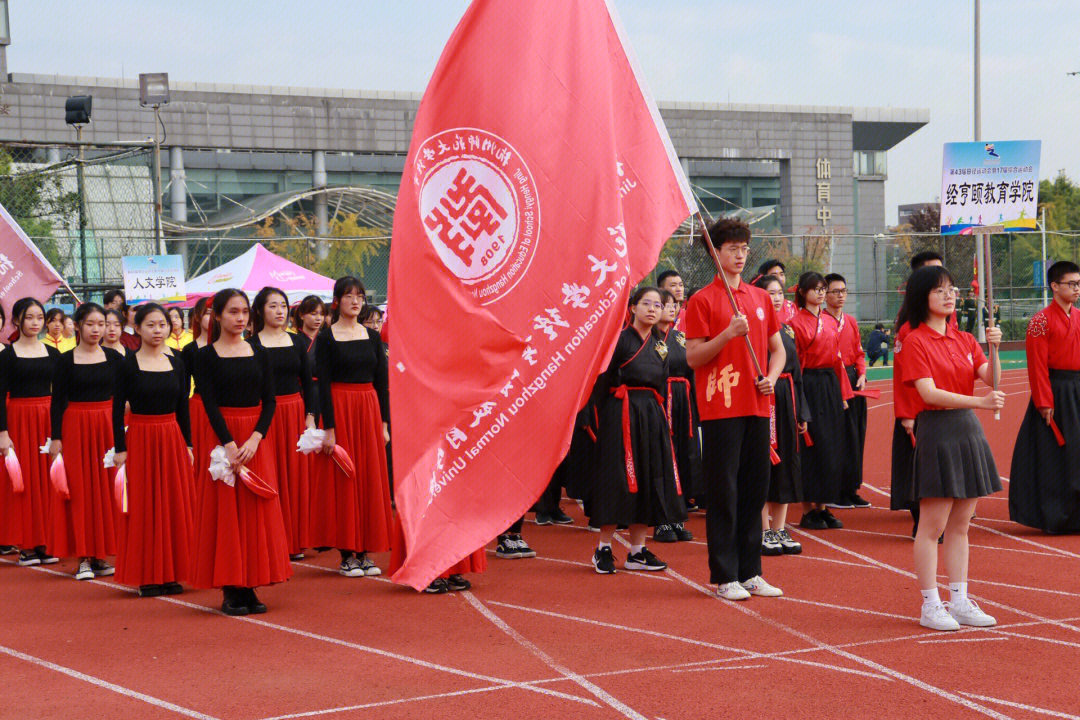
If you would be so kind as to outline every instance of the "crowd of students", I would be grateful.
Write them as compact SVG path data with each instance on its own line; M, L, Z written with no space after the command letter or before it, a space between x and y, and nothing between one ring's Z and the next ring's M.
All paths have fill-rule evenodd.
M390 572L402 563L403 543L392 500L386 345L380 333L383 314L368 304L361 281L345 276L335 283L331 307L312 295L291 308L285 292L269 286L250 299L236 288L202 299L188 313L150 303L129 310L119 290L79 306L71 318L75 333L65 336L65 315L24 297L12 309L15 332L0 354L0 452L6 459L0 490L0 553L17 554L21 567L77 558L76 579L110 576L148 596L180 593L185 586L223 589L222 611L233 616L267 611L255 588L287 580L306 550L338 550L343 577L380 575L371 554L391 551ZM609 364L575 419L571 448L535 508L538 525L573 522L558 506L563 491L580 502L598 539L591 563L598 574L667 569L648 544L692 540L684 523L691 512L704 512L710 581L725 600L780 596L784 591L763 579L761 558L802 552L789 530L789 507L801 505L799 527L819 532L844 527L833 510L869 507L860 493L867 418L866 359L855 318L845 312L847 283L841 275L802 272L788 301L785 267L776 259L762 263L752 283L743 279L751 238L748 226L725 218L709 228L723 274L688 297L678 272L664 271L655 286L636 288ZM976 379L995 387L1001 369L956 322L957 291L938 254L915 255L892 346L895 425L892 449L892 508L913 513L914 564L923 601L920 624L940 631L995 624L967 595L968 525L978 498L1002 489L992 454L973 409L1000 410L1006 397L997 389L975 396ZM1055 301L1032 318L1027 339L1032 398L1013 460L1010 509L1015 520L1051 532L1080 532L1080 484L1068 474L1080 441L1080 318L1072 313L1080 294L1080 268L1066 261L1048 270ZM469 588L465 574L486 568L486 550L482 547L428 586L429 594ZM514 560L537 555L521 536L522 518L498 537L495 556ZM937 544L942 541L951 600L941 602L937 581ZM626 558L617 563L613 543L617 529L629 531ZM986 341L998 347L1002 333L989 327ZM302 435L316 452L296 452Z

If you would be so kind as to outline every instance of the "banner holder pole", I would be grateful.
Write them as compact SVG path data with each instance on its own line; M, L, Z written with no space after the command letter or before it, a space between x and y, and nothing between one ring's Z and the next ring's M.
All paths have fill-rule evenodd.
M984 266L981 270L985 286L987 318L987 325L990 329L995 327L992 271L991 238L992 234L1004 230L1004 226L998 225L977 228L974 232L983 251ZM998 391L998 374L996 370L999 362L999 355L997 347L988 343L988 348L990 352L990 363L991 385L994 391ZM995 409L994 420L1000 420L1000 411Z
M702 227L702 235L704 242L715 265L717 274L721 279L724 288L733 310L737 314L741 314L736 302L729 282L719 260L718 252L711 240L707 226L702 217L700 212L694 213ZM750 358L758 379L765 377L748 334L743 336Z

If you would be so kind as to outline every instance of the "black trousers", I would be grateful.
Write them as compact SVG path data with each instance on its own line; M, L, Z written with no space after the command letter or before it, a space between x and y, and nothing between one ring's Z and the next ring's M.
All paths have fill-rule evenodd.
M769 419L752 416L702 421L703 450L702 455L707 504L706 511L706 530L711 584L720 584L735 581L744 581L761 574L761 511L766 500L771 469L769 453Z
M520 534L523 527L524 520L524 516L515 521L503 534Z
M556 473L543 493L538 499L534 505L535 512L551 514L558 510L563 488L559 475Z

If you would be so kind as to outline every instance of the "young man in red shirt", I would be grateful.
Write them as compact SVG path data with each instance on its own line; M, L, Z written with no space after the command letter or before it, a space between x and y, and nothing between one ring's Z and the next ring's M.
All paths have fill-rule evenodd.
M826 275L825 315L836 324L843 364L853 390L857 391L865 389L867 368L865 355L857 322L853 316L844 312L848 291L846 279L837 272ZM870 507L870 503L860 496L857 491L862 483L863 460L867 423L867 406L865 397L857 395L848 401L848 406L844 414L848 422L848 437L849 450L844 461L841 482L840 497L836 503L830 503L829 507L845 509Z
M704 478L707 498L706 525L711 583L717 584L720 598L743 601L752 595L779 596L783 593L761 578L761 511L767 496L767 479L770 473L770 396L786 361L780 334L780 324L768 293L741 280L752 236L747 224L723 217L708 229L735 301L734 309L720 277L691 296L685 309L687 362L695 371L696 393L702 428ZM748 351L746 336L764 370L767 375L758 378Z

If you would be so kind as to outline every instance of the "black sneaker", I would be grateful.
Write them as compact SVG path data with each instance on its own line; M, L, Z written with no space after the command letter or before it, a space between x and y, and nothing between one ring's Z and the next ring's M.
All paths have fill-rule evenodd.
M775 532L770 529L762 532L761 556L778 556L783 554L783 549Z
M816 530L823 530L829 527L822 515L822 511L814 510L804 512L799 524L799 526L805 529Z
M514 534L510 535L511 542L513 542L517 549L519 558L532 558L536 557L536 552L523 539L520 534Z
M642 550L635 554L628 554L627 560L624 564L624 569L631 570L660 571L667 569L667 564L662 561L649 551L647 547L643 547Z
M669 543L673 543L677 541L676 533L671 525L658 525L655 529L653 538L654 542Z
M573 518L564 512L560 508L556 508L551 514L551 518L555 524L564 525L573 524Z
M139 597L157 597L164 594L164 586L159 584L148 584L146 585L140 585L138 588L137 593Z
M28 551L24 550L19 552L19 558L17 562L18 566L23 567L36 566L41 564L41 560L34 551Z
M871 503L863 498L856 492L849 495L849 500L853 508L866 508L871 507Z
M599 574L613 574L616 572L613 554L612 550L610 546L598 547L594 552L592 561L595 571Z
M162 585L163 594L168 595L175 595L183 593L183 586L177 582L172 582Z
M554 519L552 515L548 513L541 512L537 512L535 516L535 523L539 526L543 526L550 525L554 524Z
M255 592L254 588L241 588L240 591L244 600L244 603L250 614L261 614L266 613L268 609L266 605L259 601Z
M305 556L303 552L298 553L291 553L289 556L289 560L292 562L301 561L305 559Z
M0 545L0 556L14 555L18 553L18 548L13 545Z
M827 509L821 511L821 518L825 523L828 529L839 529L843 528L843 523L837 518Z
M471 583L460 574L451 574L446 580L448 587L451 591L465 591L471 589Z
M435 578L423 592L430 594L444 594L450 592L450 587L446 579L442 578Z
M517 559L522 557L521 552L517 545L513 540L511 535L500 535L495 553L497 557L507 559Z
M691 531L690 531L685 528L683 523L675 523L672 527L677 540L681 542L685 542L692 541L694 537Z
M854 507L849 497L845 496L842 496L834 502L826 503L826 508L843 509L850 509Z
M221 608L223 614L230 616L244 616L248 615L250 611L245 602L242 588L236 588L229 586L223 587L223 600Z
M59 562L59 558L49 555L46 551L46 546L39 546L35 548L35 553L39 560L41 565L55 564Z
M778 531L774 531L774 535L780 544L783 554L799 554L803 551L801 544L793 539L785 528Z

